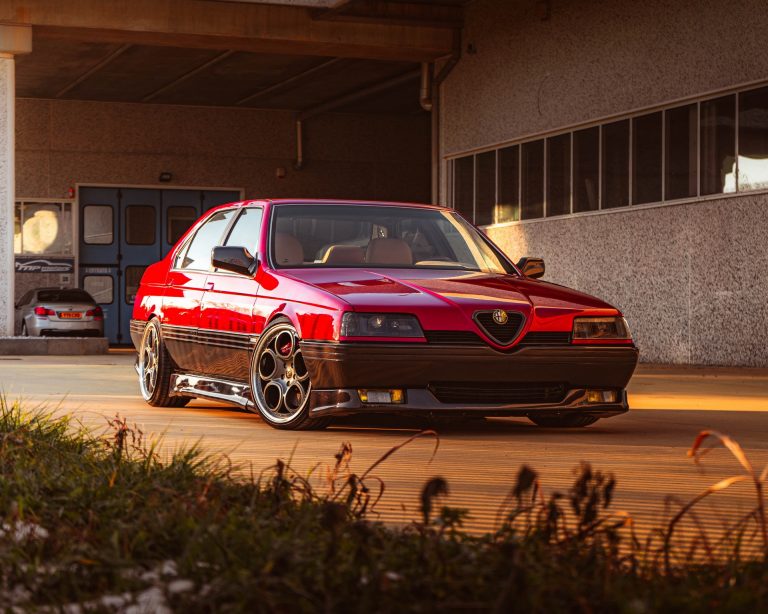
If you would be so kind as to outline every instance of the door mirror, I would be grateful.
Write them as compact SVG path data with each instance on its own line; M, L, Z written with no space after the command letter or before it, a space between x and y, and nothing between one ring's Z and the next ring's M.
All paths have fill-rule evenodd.
M253 276L256 272L258 264L258 259L252 255L245 247L237 246L218 246L213 248L212 255L212 263L213 267L229 271L246 276Z
M531 257L522 257L516 265L523 275L530 278L541 278L545 273L545 264L543 258Z

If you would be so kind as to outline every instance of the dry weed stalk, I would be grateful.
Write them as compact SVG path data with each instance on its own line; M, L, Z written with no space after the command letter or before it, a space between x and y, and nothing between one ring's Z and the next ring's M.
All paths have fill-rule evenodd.
M740 445L730 437L714 430L704 430L699 433L687 454L698 464L703 456L713 448L702 448L703 443L711 437L719 441L734 457L746 472L725 478L711 485L681 508L670 521L666 529L664 537L664 552L665 568L668 574L671 570L670 554L674 530L683 517L690 514L692 509L700 502L711 494L722 491L737 483L748 481L752 481L755 490L757 503L755 508L739 522L735 528L739 528L742 524L752 518L756 518L763 547L763 556L768 558L768 525L766 518L763 484L768 476L768 464L759 475Z

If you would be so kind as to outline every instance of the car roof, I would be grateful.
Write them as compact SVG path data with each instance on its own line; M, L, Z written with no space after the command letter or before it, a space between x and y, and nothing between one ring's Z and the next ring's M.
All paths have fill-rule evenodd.
M388 206L408 208L430 209L445 210L451 208L440 205L391 201L347 200L349 199L317 199L295 198L263 198L261 199L252 199L224 204L211 209L207 213L230 207L236 206L240 207L258 205L303 204L301 205L322 204L328 204L350 206Z

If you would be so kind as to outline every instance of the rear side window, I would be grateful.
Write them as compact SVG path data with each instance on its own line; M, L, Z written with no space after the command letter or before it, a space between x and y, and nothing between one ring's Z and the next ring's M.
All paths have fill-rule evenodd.
M176 257L175 268L208 271L211 265L211 252L215 246L220 245L224 234L236 210L230 209L215 214L211 217L199 228L190 242L180 252Z
M73 289L68 290L46 290L38 292L38 301L43 302L94 302L92 297L87 293L81 290Z

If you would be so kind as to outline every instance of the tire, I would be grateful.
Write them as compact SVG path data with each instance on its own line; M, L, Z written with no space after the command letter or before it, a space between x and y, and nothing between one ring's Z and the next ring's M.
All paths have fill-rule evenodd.
M250 375L250 383L253 399L257 409L263 420L270 426L277 429L292 430L321 430L330 424L330 418L313 418L309 416L310 409L309 404L311 389L310 376L302 357L298 333L289 320L281 317L270 323L261 335L251 358Z
M25 322L22 322L21 329L21 336L24 337L29 337L29 333Z
M170 396L170 379L173 369L173 363L162 340L160 324L157 319L151 319L144 330L139 350L138 371L140 392L143 398L149 405L159 407L182 407L190 401L188 397Z
M575 415L553 416L533 416L529 415L528 418L535 424L540 427L555 428L578 428L588 426L596 422L599 418L593 416Z

